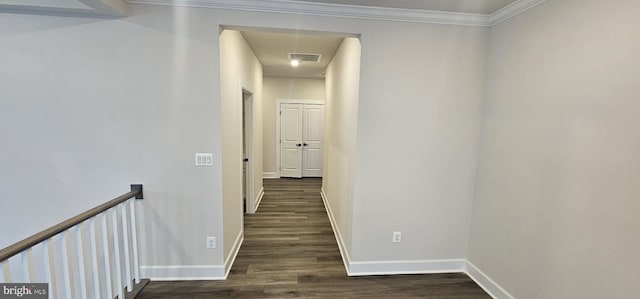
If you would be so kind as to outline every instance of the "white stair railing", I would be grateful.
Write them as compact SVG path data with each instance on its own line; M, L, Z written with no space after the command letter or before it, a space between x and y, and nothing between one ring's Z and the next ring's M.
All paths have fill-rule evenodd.
M131 191L103 204L5 248L0 251L0 283L14 283L23 284L28 287L36 283L48 283L47 293L51 299L100 298L134 298L150 280L141 279L139 273L135 201L143 198L142 185L131 185Z

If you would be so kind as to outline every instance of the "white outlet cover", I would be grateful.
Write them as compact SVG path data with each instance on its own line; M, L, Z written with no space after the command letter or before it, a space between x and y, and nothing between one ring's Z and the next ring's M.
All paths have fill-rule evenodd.
M392 237L392 242L395 243L399 243L401 242L402 234L403 233L399 232L395 231L397 232L393 232Z
M211 249L215 249L216 247L216 238L214 237L207 237L206 240L206 248Z

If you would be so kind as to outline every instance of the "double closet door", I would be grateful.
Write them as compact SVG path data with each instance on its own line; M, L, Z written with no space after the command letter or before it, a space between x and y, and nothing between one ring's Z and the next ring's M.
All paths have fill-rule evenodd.
M322 158L324 119L324 105L319 104L281 103L280 108L280 176L297 178L306 177L322 177Z

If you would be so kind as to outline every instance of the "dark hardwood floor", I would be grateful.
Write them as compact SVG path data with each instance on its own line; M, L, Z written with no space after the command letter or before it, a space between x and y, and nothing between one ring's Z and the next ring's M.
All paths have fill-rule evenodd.
M348 277L345 270L320 194L321 179L268 179L264 181L265 194L257 213L245 217L245 239L227 281L150 282L138 298L219 298L223 297L246 298L413 298L490 298L479 286L464 274L440 274Z

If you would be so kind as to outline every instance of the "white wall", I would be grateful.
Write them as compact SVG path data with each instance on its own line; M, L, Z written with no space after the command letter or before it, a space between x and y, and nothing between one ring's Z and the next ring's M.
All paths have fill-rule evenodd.
M640 275L637 270L640 260L640 183L640 120L638 116L640 109L640 86L637 81L640 76L640 4L633 0L611 2L566 0L547 2L492 29L484 128L470 241L469 259L516 298L637 298L640 293Z
M205 235L222 236L221 145L218 55L218 24L201 13L191 11L192 18L186 18L187 10L137 9L133 17L113 20L0 14L0 141L0 211L4 211L0 221L1 248L128 191L130 183L144 183L145 199L140 203L141 265L161 266L156 270L145 269L143 275L153 275L154 271L168 271L165 265L222 265L222 250L205 250ZM214 167L194 167L194 152L214 152Z
M325 100L325 88L324 79L279 78L273 77L263 77L263 123L262 127L263 133L263 146L264 150L263 161L263 169L265 176L275 176L276 172L276 104L278 99L317 100Z
M235 156L223 156L222 127L239 115L235 107L232 115L222 115L226 104L221 101L219 50L219 24L361 34L362 66L359 95L357 135L355 161L354 181L352 257L359 261L379 261L465 257L474 168L487 28L367 20L147 5L130 5L131 17L109 20L3 14L0 18L0 101L1 155L0 210L11 210L14 217L0 217L1 241L8 244L124 192L133 181L145 183L142 264L148 266L146 274L165 277L208 277L219 274L233 234L239 230L242 218L232 196L223 198L222 159L235 164ZM193 166L194 152L214 152L214 168ZM390 245L391 230L403 230L404 238L402 245ZM218 236L219 245L214 251L204 247L207 235ZM26 222L21 216L35 211L47 212ZM225 144L225 148L237 148L237 143ZM227 222L223 231L223 206ZM205 265L201 268L181 267L190 265ZM233 186L231 192L241 192Z
M362 61L355 175L354 185L352 259L358 263L362 272L414 272L460 270L466 256L483 101L487 30L482 28L450 26L386 23L370 25L368 29L376 34L362 34ZM391 243L393 230L402 232L402 242L398 244ZM444 264L439 260L454 260Z
M354 169L355 161L354 157L356 148L357 120L359 93L361 45L357 38L345 38L326 70L325 128L323 142L323 179L322 190L334 227L337 231L338 241L344 254L343 258L349 259L351 244Z
M253 125L253 177L256 196L262 187L262 130L260 125L262 121L262 66L242 36L240 32L233 30L224 30L220 35L220 63L221 93L222 151L223 158L222 165L223 182L224 236L224 255L228 257L243 231L243 189L243 165L242 92L243 88L249 89L253 94L253 112L254 116Z

